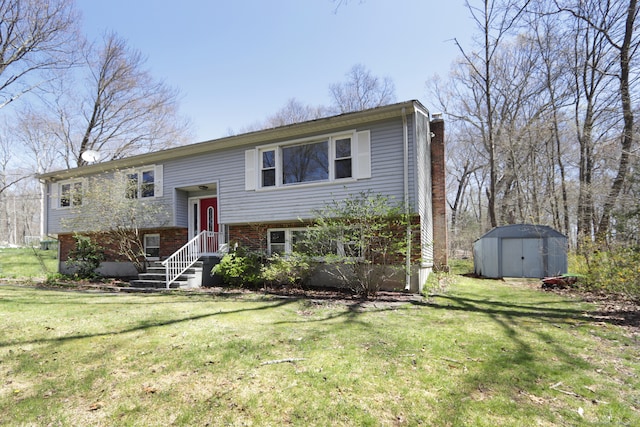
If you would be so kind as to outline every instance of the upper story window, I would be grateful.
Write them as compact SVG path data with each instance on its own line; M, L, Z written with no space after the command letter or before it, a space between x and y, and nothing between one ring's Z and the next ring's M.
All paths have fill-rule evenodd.
M70 208L81 205L95 203L95 194L116 194L131 199L159 198L163 196L163 165L159 164L123 171L111 171L101 174L92 175L65 181L51 183L50 196L52 209Z
M352 170L352 150L353 139L350 134L337 137L331 137L294 144L286 144L260 149L260 187L278 187L306 183L338 180L353 177Z
M60 207L69 207L78 206L82 204L82 181L76 181L72 182L61 183L59 187L60 194L59 197L60 203Z
M329 164L328 160L329 154L328 149L329 141L321 141L290 146L285 146L280 149L282 160L282 181L283 185L307 182L318 181L324 181L329 179Z
M261 178L261 182L263 187L276 186L276 178L275 155L275 150L266 150L262 151Z
M353 180L371 178L371 158L370 131L366 130L358 132L354 131L316 137L259 147L245 151L245 187L246 191L264 188L284 188L304 184L323 183L330 183L342 180Z
M352 149L351 150L352 143L351 138L343 138L335 140L335 175L336 179L352 177L352 159L351 155Z
M154 197L155 195L155 168L146 169L132 172L126 174L127 185L126 192L126 197L132 199Z

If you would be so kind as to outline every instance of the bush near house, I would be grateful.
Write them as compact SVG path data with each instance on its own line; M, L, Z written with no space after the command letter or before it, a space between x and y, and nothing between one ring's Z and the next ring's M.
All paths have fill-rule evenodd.
M224 256L218 264L213 267L212 274L220 276L226 285L239 287L248 286L261 286L264 282L261 271L265 256L261 253L241 247L238 247Z
M316 263L307 255L295 252L287 256L283 256L276 254L268 259L266 264L261 268L261 274L266 283L270 284L279 285L302 286L314 270Z
M69 253L66 264L74 270L76 276L81 279L94 279L100 276L96 271L100 266L101 262L105 260L104 249L95 241L90 237L76 234L74 236L75 246Z
M407 215L403 214L401 206L395 203L386 196L368 191L359 193L341 201L332 201L316 214L315 223L307 228L303 244L313 255L322 257L323 261L332 267L328 271L344 285L350 288L356 294L366 298L375 297L383 284L405 268L405 261L408 251L408 246L413 245L412 235L407 233L407 227L413 228Z
M403 213L401 207L382 195L369 192L362 192L339 201L331 201L321 210L316 212L316 218L297 238L296 242L291 242L292 252L285 254L273 254L270 258L261 251L253 251L241 247L225 256L212 272L220 276L227 285L235 286L269 284L274 285L303 285L319 264L329 266L326 270L338 283L362 297L375 297L384 282L404 270L408 244L414 246L413 232L407 236L407 227L414 227Z

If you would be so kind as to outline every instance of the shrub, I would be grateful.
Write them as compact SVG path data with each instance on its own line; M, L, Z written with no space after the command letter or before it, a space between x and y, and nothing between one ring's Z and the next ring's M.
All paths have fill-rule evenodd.
M313 271L314 266L309 257L303 254L293 252L286 256L281 256L276 254L269 258L267 264L262 267L262 276L265 281L272 284L277 284L299 286L303 284Z
M634 247L619 247L606 250L599 250L595 249L583 250L582 254L571 258L575 272L585 276L579 282L582 287L592 291L599 291L624 295L635 300L640 300L640 248Z
M220 276L226 285L242 287L246 285L253 286L257 286L263 283L261 272L264 256L260 253L249 251L240 247L222 257L219 264L215 265L212 270L212 274Z
M394 203L385 196L368 192L363 192L340 201L332 201L316 214L316 222L306 230L305 244L316 256L321 257L326 264L332 267L331 274L357 294L366 298L375 296L384 282L403 270L407 247L406 229L409 225L409 219L403 214L400 206Z
M74 248L70 251L66 262L67 266L71 267L75 270L75 274L78 278L91 280L100 276L96 271L105 258L102 246L100 246L88 236L74 235L75 244Z

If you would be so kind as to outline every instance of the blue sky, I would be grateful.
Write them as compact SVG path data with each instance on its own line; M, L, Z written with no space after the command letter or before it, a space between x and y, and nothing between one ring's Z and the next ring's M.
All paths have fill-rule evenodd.
M217 138L264 119L278 110L292 97L311 105L329 105L328 87L333 83L344 81L346 72L356 63L364 64L374 75L390 77L395 83L398 102L416 98L432 109L426 96L425 81L435 74L445 75L459 52L451 39L456 38L469 48L473 24L462 0L351 0L336 11L332 0L112 0L108 1L76 0L83 17L84 30L92 40L107 30L116 32L146 56L148 67L154 76L182 92L181 111L194 125L194 142Z

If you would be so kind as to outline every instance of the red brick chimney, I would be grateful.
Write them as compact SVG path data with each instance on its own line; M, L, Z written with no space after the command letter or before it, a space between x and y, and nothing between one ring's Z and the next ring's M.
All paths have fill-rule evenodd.
M433 226L433 241L434 271L448 271L448 240L446 208L445 161L445 147L444 142L445 130L444 121L440 114L434 114L430 123L431 139L431 163L432 185L432 204Z

